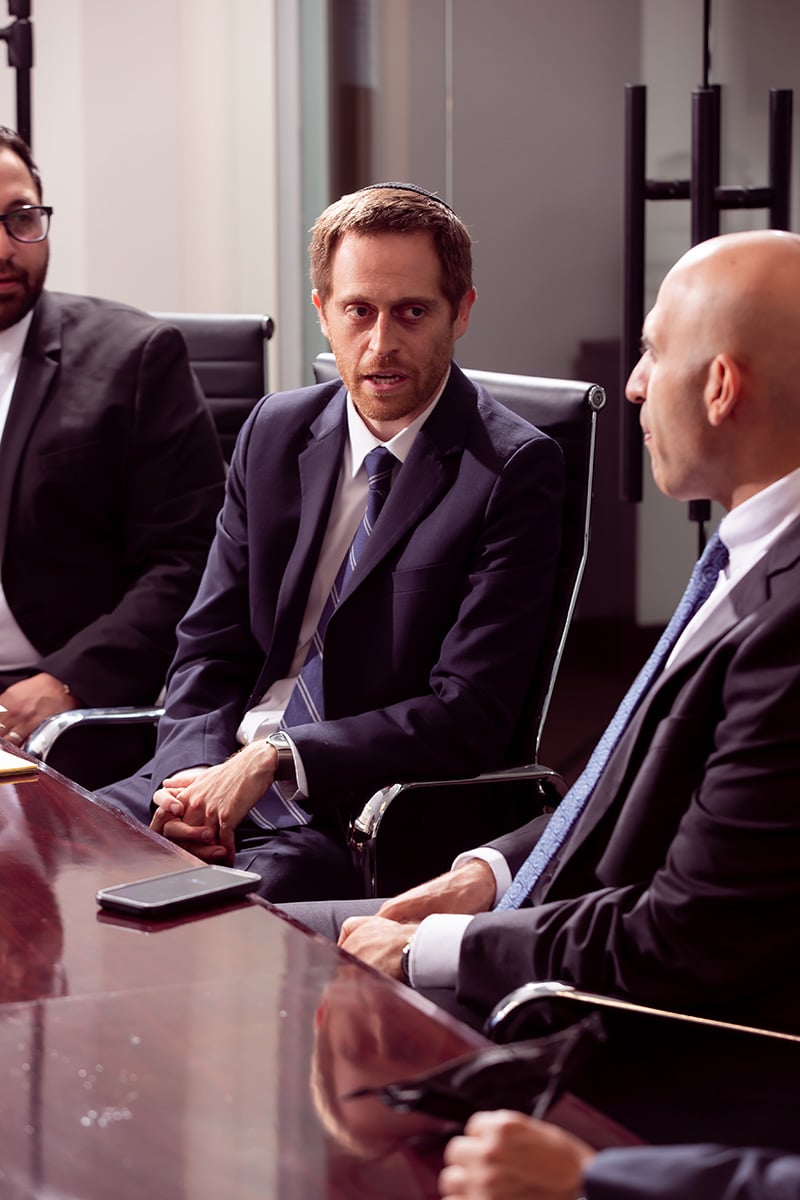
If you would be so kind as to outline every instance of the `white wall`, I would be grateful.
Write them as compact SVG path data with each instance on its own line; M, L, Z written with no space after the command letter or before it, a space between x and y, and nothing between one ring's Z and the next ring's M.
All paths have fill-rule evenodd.
M44 177L47 201L54 206L50 287L113 297L151 310L262 311L274 316L278 301L276 258L277 232L274 79L274 0L50 0L36 0L33 6L34 54L32 97L34 153ZM15 72L0 71L0 113L5 124L16 124ZM271 364L277 371L278 347L272 347Z

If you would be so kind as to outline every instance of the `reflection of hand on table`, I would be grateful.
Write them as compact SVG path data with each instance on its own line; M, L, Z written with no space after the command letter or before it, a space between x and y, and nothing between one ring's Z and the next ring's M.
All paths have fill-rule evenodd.
M395 990L375 979L353 964L343 963L326 989L316 1015L311 1087L316 1109L324 1128L338 1145L361 1158L380 1158L424 1134L440 1135L453 1127L425 1114L399 1112L388 1107L377 1095L353 1096L364 1089L375 1088L437 1065L448 1055L443 1052L443 1039L452 1036L444 1030L437 1039L437 1027L420 1022L418 1036L414 1025L409 1023L407 1004L400 989Z

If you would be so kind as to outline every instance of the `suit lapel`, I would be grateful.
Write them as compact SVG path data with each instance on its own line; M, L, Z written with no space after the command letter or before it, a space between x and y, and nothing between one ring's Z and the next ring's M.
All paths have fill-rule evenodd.
M33 319L25 343L16 382L0 447L0 561L2 561L16 480L21 466L24 451L58 369L61 343L61 322L56 305L47 292L43 292L35 307Z
M294 645L296 643L308 593L316 568L340 469L346 432L345 411L346 391L343 387L338 390L311 427L309 442L298 458L300 489L300 515L295 543L280 585L276 608L275 631L286 628L293 631Z
M770 581L777 573L796 568L800 555L800 519L795 521L768 551L763 560L755 564L730 592L697 631L683 646L643 699L612 756L603 775L603 786L589 801L568 841L562 861L570 859L617 801L620 789L634 757L641 752L641 731L643 725L653 723L648 719L660 705L666 714L669 706L663 700L665 689L671 698L681 686L681 680L690 674L713 646L736 627L742 637L758 621L759 613L770 596Z

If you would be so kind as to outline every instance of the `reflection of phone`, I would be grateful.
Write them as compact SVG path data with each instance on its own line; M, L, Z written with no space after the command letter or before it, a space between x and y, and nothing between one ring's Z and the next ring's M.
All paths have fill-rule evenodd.
M261 876L255 873L221 866L209 865L171 873L100 889L95 897L101 906L128 914L147 918L172 914L214 903L222 903L254 890L261 881Z

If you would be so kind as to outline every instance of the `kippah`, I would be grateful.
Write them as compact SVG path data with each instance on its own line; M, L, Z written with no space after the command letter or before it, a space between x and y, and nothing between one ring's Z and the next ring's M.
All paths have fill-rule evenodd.
M439 196L418 185L404 182L383 182L364 186L361 191L384 189L391 189L404 190L416 193L434 201L440 204L455 215L454 209L443 199Z

